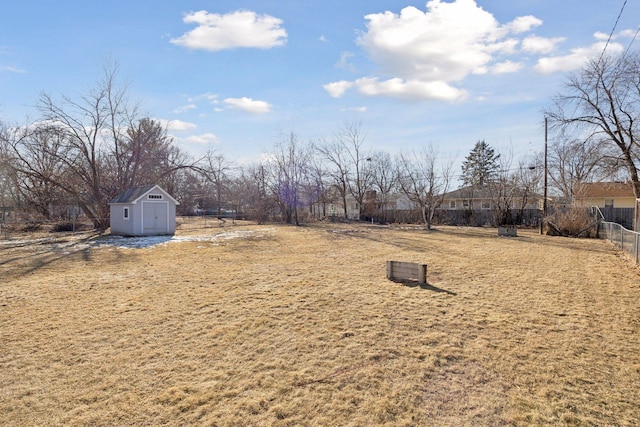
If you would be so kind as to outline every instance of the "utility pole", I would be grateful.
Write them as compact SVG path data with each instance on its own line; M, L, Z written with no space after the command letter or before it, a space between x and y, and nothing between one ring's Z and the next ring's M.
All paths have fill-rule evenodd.
M543 234L544 223L547 216L547 207L548 185L548 165L547 161L548 155L548 128L547 124L548 120L546 116L544 119L544 178L543 201L543 208L542 217L540 223L540 234Z

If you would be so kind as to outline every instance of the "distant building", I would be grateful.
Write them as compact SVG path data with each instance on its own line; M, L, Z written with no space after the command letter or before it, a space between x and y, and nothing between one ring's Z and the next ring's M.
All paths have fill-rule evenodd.
M634 208L636 199L633 188L632 183L628 182L590 182L588 183L579 183L574 186L574 204L579 207L591 207L596 206L600 208Z
M499 197L496 194L496 189L486 185L484 186L469 186L460 188L444 194L443 199L442 210L484 210L488 211L496 208L496 201ZM540 209L540 203L541 197L536 194L528 194L518 188L508 188L511 201L510 209L516 209L520 208L529 209ZM523 207L522 205L522 198L527 199Z

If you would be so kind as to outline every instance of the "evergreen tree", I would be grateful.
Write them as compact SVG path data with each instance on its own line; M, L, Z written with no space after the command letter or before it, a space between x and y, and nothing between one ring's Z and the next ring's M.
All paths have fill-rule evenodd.
M477 142L463 163L462 168L462 175L463 185L477 187L485 185L496 178L499 167L498 159L500 155L495 153L494 149L483 140Z

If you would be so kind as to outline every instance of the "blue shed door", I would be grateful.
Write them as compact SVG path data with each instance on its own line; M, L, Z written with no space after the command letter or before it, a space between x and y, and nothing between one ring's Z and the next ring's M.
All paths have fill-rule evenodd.
M168 206L166 202L143 202L143 234L162 234L168 232Z

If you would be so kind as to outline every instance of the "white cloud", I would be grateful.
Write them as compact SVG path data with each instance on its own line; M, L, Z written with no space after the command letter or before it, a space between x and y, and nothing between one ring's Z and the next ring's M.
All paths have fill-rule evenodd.
M570 54L559 56L548 57L540 58L535 66L535 70L543 74L549 74L560 71L565 72L575 70L580 68L584 65L586 61L592 58L598 58L601 54L606 46L606 52L610 54L621 54L625 47L617 43L609 43L607 46L606 42L598 41L590 46L586 47L572 49Z
M346 51L342 51L340 55L340 59L338 61L335 65L336 69L337 68L347 69L353 72L356 72L355 66L350 61L350 59L354 57L356 55L354 53Z
M517 47L520 42L518 39L511 38L506 40L502 42L497 42L486 46L486 52L491 54L495 53L502 54L511 54L515 52Z
M633 38L636 34L636 30L626 29L628 30L623 30L618 33L617 37Z
M597 32L593 34L593 35L596 40L605 41L606 41L609 39L609 35L605 33L601 32Z
M341 111L349 111L363 113L367 111L367 107L365 106L361 106L363 107L354 107L342 109Z
M354 86L354 82L342 81L334 82L323 85L323 88L328 92L330 96L334 98L338 98L342 96L347 90Z
M11 66L0 66L0 72L8 72L20 74L25 74L28 72L25 70L17 67Z
M498 23L492 15L476 5L474 0L457 0L451 3L443 3L438 0L432 0L427 5L427 11L423 12L414 7L405 7L399 15L388 12L366 16L368 31L360 37L359 42L369 53L374 60L388 73L407 78L417 78L425 80L443 80L450 81L461 80L476 68L484 66L493 59L490 53L496 45L501 31Z
M625 38L632 38L636 36L636 30L626 29L627 30L622 30L616 34L609 35L609 34L601 32L597 32L592 35L597 40L602 41L606 41L610 39L613 40L620 38L620 37Z
M501 63L494 64L491 68L491 72L494 74L503 74L516 72L523 68L524 63L519 62L513 62L508 60Z
M271 110L271 105L264 101L260 101L245 97L240 98L228 98L223 101L229 108L234 110L238 110L250 113L259 114L269 113Z
M398 98L409 101L414 101L424 99L434 99L450 101L455 101L465 99L468 94L464 91L456 88L443 81L428 81L412 80L406 81L399 78L394 78L383 81L380 81L376 78L360 78L355 83L359 92L368 96L378 96L378 95Z
M207 133L199 135L194 135L180 139L183 141L190 144L201 145L205 145L215 143L219 143L219 138L215 134L211 133Z
M287 32L282 26L282 20L269 15L260 15L251 11L241 10L222 15L201 10L187 14L182 20L186 23L195 23L197 27L177 38L171 39L171 43L183 46L192 49L199 49L211 51L238 48L254 48L267 49L285 44L287 39Z
M160 123L169 131L184 131L196 129L198 125L191 123L178 120L155 119Z
M511 22L505 26L507 30L516 34L530 31L533 28L542 25L543 21L539 19L534 16L528 15L529 16L518 17Z
M319 41L324 43L328 43L329 41L329 40L325 35L321 35L319 38Z
M173 131L183 131L192 130L197 128L197 125L192 123L186 122L179 120L170 120L167 125L167 129Z
M503 26L488 12L478 6L474 0L456 0L449 2L432 0L427 3L425 12L413 6L405 7L399 14L388 12L366 15L367 29L358 39L359 44L380 68L380 76L367 77L354 82L339 81L323 86L332 97L340 97L353 85L362 93L373 96L379 95L410 99L460 100L467 96L466 91L454 87L453 83L461 81L471 74L485 74L492 70L496 72L511 72L520 65L505 60L504 56L515 53L520 40L509 35L522 33L542 24L541 20L532 16L519 17Z
M181 114L197 108L198 107L194 104L189 104L178 108L172 111L176 114Z
M219 101L217 100L218 96L217 94L207 93L191 97L188 98L188 102L192 103L204 100L208 101L213 104L217 104Z
M557 45L565 40L565 37L548 38L536 36L532 35L533 36L526 37L522 42L522 50L525 52L537 54L547 54L552 52L556 50Z

